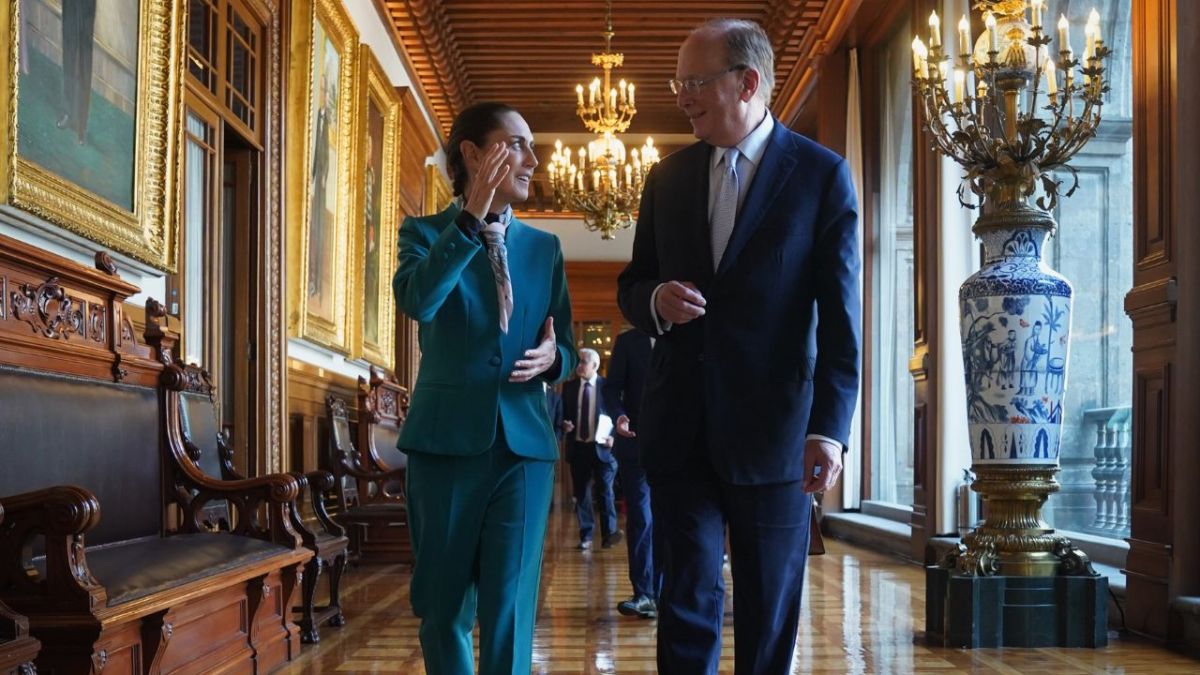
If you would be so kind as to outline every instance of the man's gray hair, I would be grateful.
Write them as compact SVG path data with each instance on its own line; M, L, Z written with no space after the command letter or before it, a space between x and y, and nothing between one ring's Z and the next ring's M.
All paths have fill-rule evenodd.
M770 41L764 30L757 22L739 19L722 18L710 20L695 29L692 33L711 32L724 38L729 66L744 65L757 71L760 77L760 84L757 94L765 105L769 107L774 87L774 55Z
M579 357L583 360L585 360L599 364L600 360L599 353L593 349L587 348L583 348L578 350Z

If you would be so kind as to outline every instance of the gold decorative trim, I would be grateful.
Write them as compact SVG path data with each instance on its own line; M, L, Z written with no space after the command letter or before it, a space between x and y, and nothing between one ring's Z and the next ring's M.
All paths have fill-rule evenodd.
M351 351L348 308L349 276L349 238L353 215L348 204L338 204L330 238L333 243L332 268L334 320L315 315L309 311L307 293L310 212L310 168L312 160L310 149L315 131L309 111L314 96L312 78L316 54L313 39L315 22L320 23L340 56L337 113L339 120L336 166L330 166L338 195L353 195L356 189L351 180L355 174L353 151L356 110L358 35L340 0L298 0L292 4L289 80L288 128L295 131L288 140L288 178L287 201L288 239L292 244L288 256L289 330L292 335L347 353Z
M398 228L398 169L400 162L401 118L403 102L369 47L363 43L360 48L356 99L357 113L355 117L355 162L352 239L356 271L349 279L353 284L349 297L354 333L354 355L391 370L394 366L395 310L391 281L397 261L395 254ZM365 287L365 265L366 171L370 159L367 154L369 108L373 103L383 116L382 174L376 183L380 192L380 210L378 228L379 269L374 289ZM366 339L365 301L373 293L378 299L378 312L376 318L378 341L373 343Z
M174 273L177 262L177 222L174 199L177 174L177 149L181 132L179 121L184 69L184 7L182 3L140 0L133 187L133 210L127 210L45 169L17 153L19 137L18 100L19 2L8 2L0 11L0 31L9 47L0 51L0 154L0 202L25 210L47 221L162 270Z
M451 186L438 166L432 164L426 166L427 177L424 209L425 215L431 215L440 212L446 208L454 196Z

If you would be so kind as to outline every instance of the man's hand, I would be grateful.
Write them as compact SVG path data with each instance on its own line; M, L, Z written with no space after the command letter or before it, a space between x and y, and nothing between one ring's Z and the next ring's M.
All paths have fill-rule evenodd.
M509 378L509 382L525 382L544 372L554 364L556 355L556 343L552 317L546 319L542 340L536 348L524 352L525 359L516 361L512 372Z
M686 323L705 314L706 301L692 282L669 281L660 288L655 297L655 309L660 320L664 320L676 325Z
M563 432L568 434L574 431L575 427L572 420L564 420L561 424Z
M841 448L837 445L824 440L810 439L805 443L804 460L804 473L806 477L803 488L806 493L823 492L833 487L842 473Z
M614 443L614 436L608 436L601 444L606 447L611 448Z
M631 438L636 437L637 433L630 429L630 421L627 415L621 415L617 417L616 428L616 433L623 437Z

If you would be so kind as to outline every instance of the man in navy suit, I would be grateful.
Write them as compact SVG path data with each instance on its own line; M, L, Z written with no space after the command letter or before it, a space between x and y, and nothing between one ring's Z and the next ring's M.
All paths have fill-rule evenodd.
M571 470L577 517L580 528L580 550L591 549L595 524L592 497L594 485L599 494L602 512L601 529L603 547L608 548L621 540L622 532L618 529L613 488L617 465L612 453L612 440L611 418L607 417L603 394L604 378L598 375L599 355L595 350L579 349L578 378L564 382L562 395L564 417L563 428L566 433L567 460ZM608 429L601 429L601 415L608 421Z
M665 576L659 606L657 667L664 675L717 673L724 605L722 555L728 522L734 592L735 669L739 674L788 672L795 644L808 542L811 494L831 487L838 479L858 387L860 303L856 197L845 159L784 127L768 110L775 63L769 40L757 23L718 19L696 29L680 48L672 89L699 142L666 157L647 175L630 262L619 278L618 304L632 324L657 336L643 395L639 435L642 462L651 483L654 527L663 531Z
M652 618L657 615L656 604L661 574L654 563L655 546L653 542L660 533L652 527L650 490L638 456L637 432L645 376L654 338L635 328L621 333L615 341L604 387L604 400L609 413L615 420L616 436L613 451L618 463L619 480L626 504L626 536L629 564L629 576L633 589L633 597L619 603L617 609L622 615Z

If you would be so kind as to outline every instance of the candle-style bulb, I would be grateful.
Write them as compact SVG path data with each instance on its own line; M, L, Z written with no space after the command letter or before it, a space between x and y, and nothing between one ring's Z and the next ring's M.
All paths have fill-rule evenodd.
M965 13L961 18L958 24L958 29L960 42L959 47L960 55L967 56L971 54L970 25Z
M989 12L985 14L985 25L987 29L989 41L989 51L999 53L999 36L997 26L997 21L993 13Z
M935 47L939 46L941 42L940 35L940 20L935 10L930 15L928 22L930 30L930 47Z
M1064 14L1060 14L1060 18L1057 25L1059 35L1060 49L1062 52L1070 51L1069 32L1069 23Z

